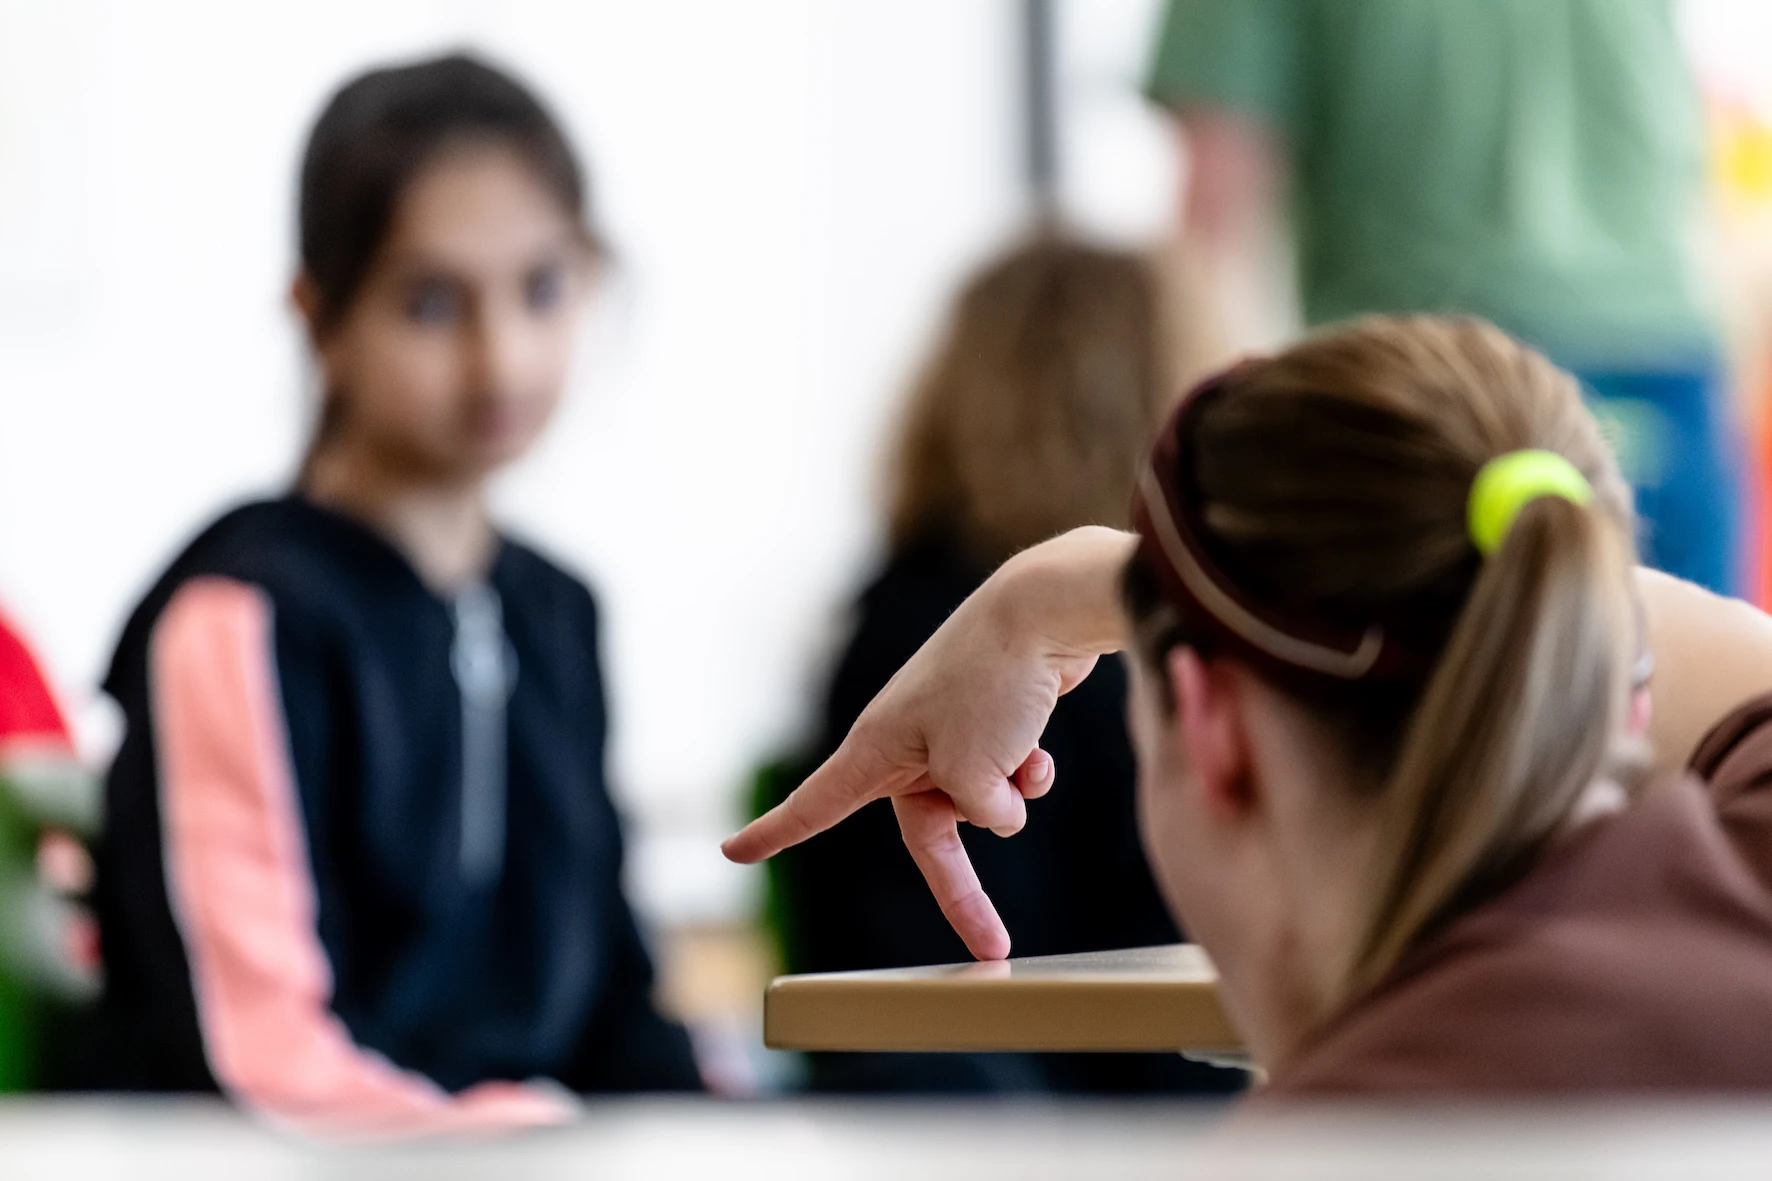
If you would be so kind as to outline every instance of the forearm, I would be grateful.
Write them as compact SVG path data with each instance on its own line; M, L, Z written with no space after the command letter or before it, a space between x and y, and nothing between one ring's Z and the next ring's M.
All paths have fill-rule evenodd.
M979 958L1001 958L1009 949L1008 933L980 887L957 832L960 820L1007 835L1025 823L1025 801L1045 793L1056 774L1051 759L1037 746L1058 699L1088 675L1100 655L1123 648L1127 636L1118 597L1119 576L1136 543L1131 535L1093 526L1064 534L1012 558L952 614L866 708L834 755L784 801L723 844L727 857L740 862L760 861L841 821L872 799L891 798L904 842L951 923Z
M1243 351L1270 348L1290 335L1291 309L1296 297L1289 280L1283 200L1287 167L1283 149L1261 121L1227 110L1185 109L1174 120L1180 154L1188 161L1178 217L1182 263L1195 278L1215 326L1224 361Z
M1741 600L1723 598L1690 583L1645 568L1638 571L1638 586L1644 603L1655 666L1651 686L1652 703L1649 733L1656 769L1683 767L1704 735L1738 705L1772 689L1772 618Z

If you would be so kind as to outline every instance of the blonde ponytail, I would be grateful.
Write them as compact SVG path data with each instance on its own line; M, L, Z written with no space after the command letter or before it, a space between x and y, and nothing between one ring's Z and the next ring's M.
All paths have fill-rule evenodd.
M1588 785L1616 771L1624 753L1618 746L1635 658L1631 546L1612 520L1566 500L1546 496L1524 507L1499 551L1484 563L1402 739L1393 770L1379 797L1380 833L1361 939L1347 967L1345 990L1351 994L1377 981L1427 927L1518 873L1563 823Z

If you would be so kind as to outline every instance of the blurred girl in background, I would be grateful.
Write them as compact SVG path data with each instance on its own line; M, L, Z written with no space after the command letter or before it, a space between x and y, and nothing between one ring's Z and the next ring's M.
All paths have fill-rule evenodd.
M889 559L860 601L858 622L828 692L817 756L828 757L875 694L997 565L1014 553L1078 524L1125 525L1135 466L1174 389L1174 368L1155 270L1139 256L1041 235L989 264L961 291L945 334L912 394L890 473ZM1001 904L1019 954L1038 955L1175 942L1179 933L1165 912L1139 846L1133 807L1134 764L1124 724L1125 670L1112 662L1059 704L1042 740L1085 789L1033 810L1025 837L1009 843L979 829L962 834L986 888ZM960 960L967 954L927 892L883 804L785 854L777 870L786 952L795 972L895 967ZM823 1054L811 1056L812 1086L830 1090L1013 1090L1124 1091L1236 1087L1241 1076L1166 1055L1026 1055Z
M487 513L486 480L531 447L560 399L599 256L578 163L555 121L519 83L471 58L456 56L364 74L336 93L313 128L300 173L299 268L293 291L325 386L319 424L292 494L227 512L174 561L130 619L105 685L126 710L127 736L110 774L96 894L107 975L88 1083L120 1089L222 1089L258 1111L322 1131L382 1132L549 1122L570 1114L567 1092L695 1088L699 1081L686 1036L651 1007L652 968L621 888L622 833L604 783L605 715L594 600L581 582L500 532Z

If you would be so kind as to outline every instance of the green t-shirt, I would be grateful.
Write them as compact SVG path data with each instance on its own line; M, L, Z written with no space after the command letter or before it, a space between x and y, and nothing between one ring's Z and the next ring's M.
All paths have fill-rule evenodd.
M1151 96L1171 108L1228 108L1260 117L1283 137L1293 168L1293 210L1304 311L1311 324L1372 311L1463 311L1482 315L1575 365L1628 366L1681 363L1709 356L1716 337L1691 245L1702 182L1702 118L1666 0L1171 0L1148 83Z

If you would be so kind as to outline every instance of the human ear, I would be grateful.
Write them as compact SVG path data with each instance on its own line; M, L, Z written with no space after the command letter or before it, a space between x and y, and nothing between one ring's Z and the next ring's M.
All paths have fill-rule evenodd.
M291 282L289 296L291 304L302 318L310 339L316 348L319 344L322 303L321 294L318 286L306 270L302 268Z
M1255 803L1248 735L1243 716L1244 694L1228 667L1221 662L1206 662L1195 649L1184 646L1171 649L1166 658L1166 671L1176 706L1173 723L1207 811L1223 819L1235 819L1248 813Z

